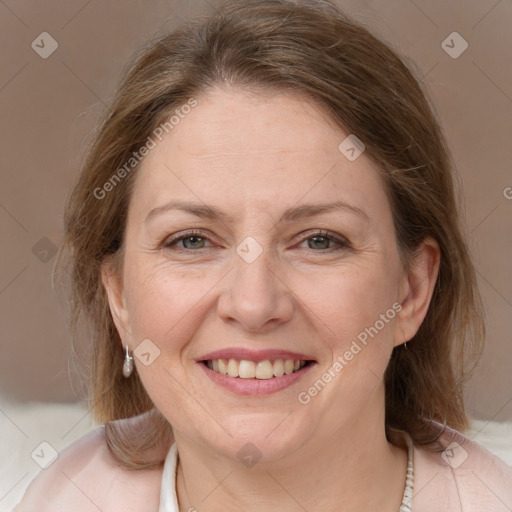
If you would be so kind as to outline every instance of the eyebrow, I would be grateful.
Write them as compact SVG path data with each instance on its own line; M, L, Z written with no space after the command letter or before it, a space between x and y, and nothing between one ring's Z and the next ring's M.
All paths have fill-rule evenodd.
M369 216L358 207L339 201L329 203L321 204L309 203L290 208L283 213L279 219L278 223L286 222L314 216L334 211L344 211L355 215L361 218L366 222L370 221ZM172 200L165 204L157 207L151 210L146 217L145 222L164 212L175 210L184 211L201 218L210 219L214 220L218 219L224 222L232 222L233 218L229 215L216 207L209 205L189 202L176 200Z

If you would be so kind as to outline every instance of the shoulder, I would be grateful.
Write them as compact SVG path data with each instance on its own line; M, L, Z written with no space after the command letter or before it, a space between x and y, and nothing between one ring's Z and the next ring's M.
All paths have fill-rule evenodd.
M464 510L470 512L480 512L491 510L495 512L508 511L512 510L512 468L476 441L462 433L447 427L436 442L426 446L415 445L415 489L415 498L413 503L418 510L439 511L443 512ZM441 426L435 423L434 428L441 430Z
M15 508L14 512L67 512L71 509L75 512L108 512L121 510L125 511L154 512L158 507L162 467L147 469L127 469L114 459L106 445L104 427L100 426L71 444L60 453L55 461L47 468L42 470L30 484L20 504Z

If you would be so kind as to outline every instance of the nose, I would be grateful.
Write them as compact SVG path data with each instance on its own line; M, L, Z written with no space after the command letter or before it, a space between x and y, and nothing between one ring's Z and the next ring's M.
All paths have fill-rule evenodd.
M265 332L289 321L292 317L294 310L293 292L287 284L282 267L277 260L270 257L270 249L266 248L254 261L247 259L235 252L234 257L234 269L227 275L228 280L221 294L218 304L218 314L225 322L237 323L247 332Z

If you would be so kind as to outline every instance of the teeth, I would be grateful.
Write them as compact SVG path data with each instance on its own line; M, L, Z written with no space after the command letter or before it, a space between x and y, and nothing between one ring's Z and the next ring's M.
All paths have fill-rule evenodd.
M255 378L256 376L256 364L252 361L245 360L241 360L239 364L238 372L238 376L241 378L245 378L246 379L251 378Z
M256 378L259 379L269 379L273 377L273 368L272 363L268 360L263 360L265 361L261 361L256 364Z
M284 373L288 375L289 374L293 373L294 367L294 361L292 360L285 360L284 365Z
M224 359L219 359L218 361L219 373L221 373L223 375L227 375L228 370L227 369L227 364Z
M306 361L287 359L288 360L278 359L274 361L267 360L256 362L248 360L222 359L209 360L205 363L209 368L223 375L228 375L231 377L237 377L245 379L269 379L275 377L280 377L284 375L288 375L301 369L306 365Z
M227 374L231 377L238 377L239 373L238 374L239 366L239 365L237 361L233 359L230 359L228 365L227 370Z

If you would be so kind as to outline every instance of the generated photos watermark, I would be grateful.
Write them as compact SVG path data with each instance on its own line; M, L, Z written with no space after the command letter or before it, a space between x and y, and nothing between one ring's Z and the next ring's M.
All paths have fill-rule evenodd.
M107 193L111 192L122 179L126 177L157 145L157 140L162 142L164 134L168 134L179 124L181 120L185 118L198 103L195 98L189 98L187 102L176 109L174 114L166 121L153 130L152 134L148 136L145 143L140 147L138 151L133 152L132 155L125 164L121 167L100 187L95 188L93 192L94 197L100 200L106 197Z
M375 322L373 326L366 328L357 335L357 340L353 340L350 347L345 351L343 355L339 355L336 360L327 371L326 371L305 391L300 392L297 397L298 401L303 405L310 403L311 399L319 394L327 385L334 378L353 360L356 355L360 353L363 347L367 346L369 337L373 339L391 320L395 318L396 314L401 311L402 307L400 303L395 302L384 314L380 314L379 319Z

